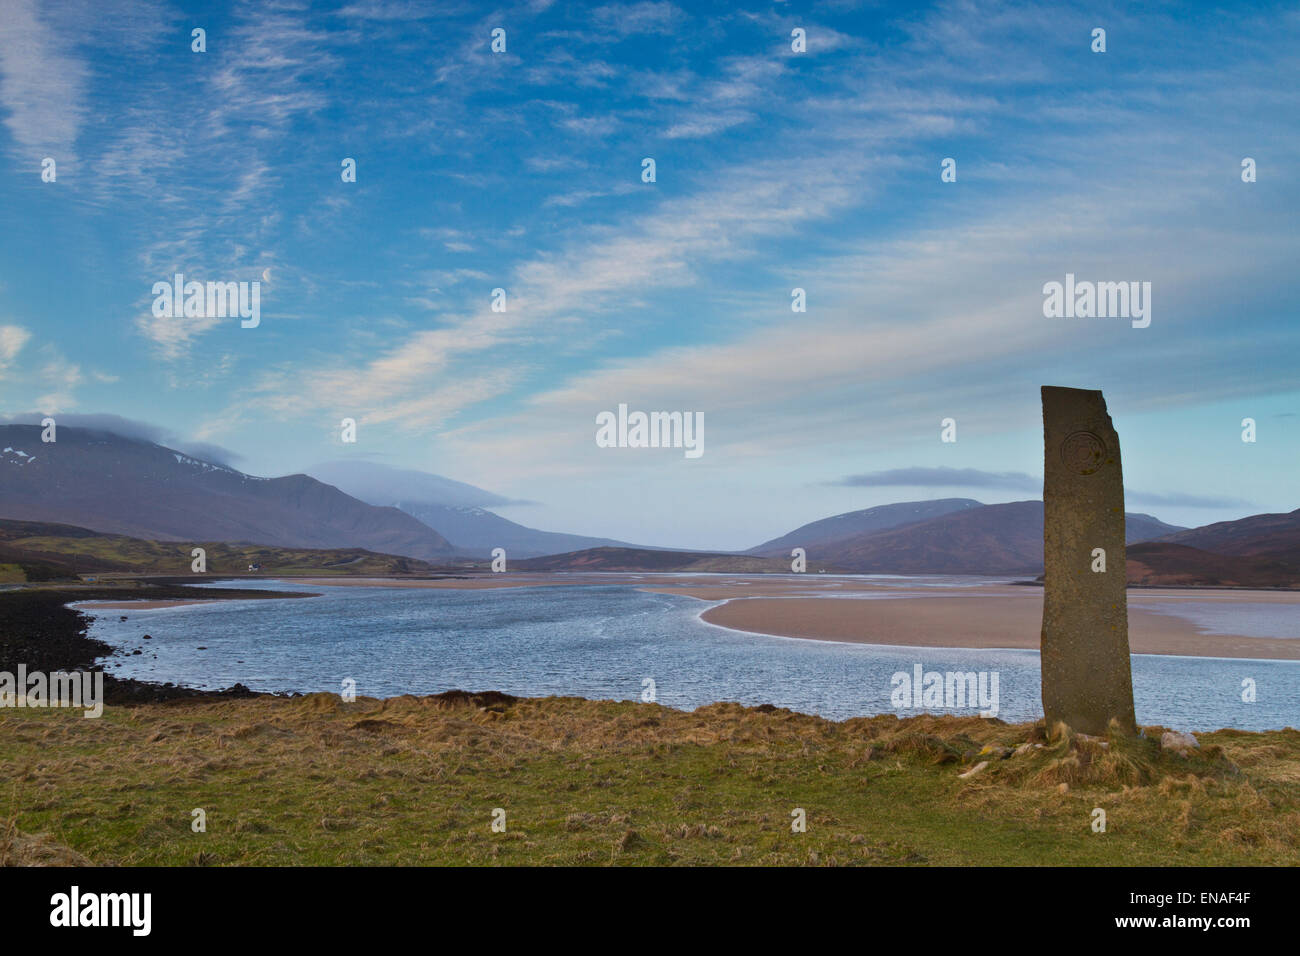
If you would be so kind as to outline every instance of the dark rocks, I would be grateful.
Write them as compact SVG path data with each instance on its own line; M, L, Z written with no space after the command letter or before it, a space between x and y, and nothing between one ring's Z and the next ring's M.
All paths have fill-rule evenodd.
M136 587L71 587L50 590L22 589L0 592L0 671L16 672L20 662L30 671L99 671L99 661L115 651L109 644L87 637L88 615L66 606L71 601L140 599L155 600L195 598L214 599L259 599L280 597L282 593L237 589L202 589L167 584ZM240 684L223 691L208 691L122 679L106 673L104 679L105 702L114 705L180 700L261 696Z

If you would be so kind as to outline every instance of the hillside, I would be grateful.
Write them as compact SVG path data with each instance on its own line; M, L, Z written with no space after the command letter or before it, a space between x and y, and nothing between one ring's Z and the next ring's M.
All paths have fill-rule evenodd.
M790 560L723 553L710 553L603 547L565 554L534 558L510 563L511 569L538 571L570 570L574 571L691 572L697 573L720 572L741 573L790 572ZM817 570L811 562L808 569Z
M1127 580L1130 585L1165 586L1265 587L1300 587L1300 568L1274 559L1232 555L1221 555L1163 540L1140 543L1127 549Z
M440 569L421 560L354 549L294 549L197 541L180 543L149 540L106 534L67 525L0 519L0 581L14 582L65 579L79 575L123 573L192 576L192 547L205 548L208 575L244 575L251 564L259 564L261 575L293 574L374 576L431 574Z
M282 547L320 549L354 548L427 560L450 557L454 549L442 535L397 508L374 507L305 475L261 479L154 444L100 431L70 427L59 427L56 443L42 443L38 426L0 425L0 518L69 524L96 531L158 541L225 541Z
M1295 567L1300 567L1300 509L1289 513L1272 513L1255 515L1233 521L1220 522L1164 536L1160 540L1223 555L1235 555L1274 559Z
M845 539L824 546L824 559L862 573L1016 574L1041 569L1043 550L1043 515L1041 501L1024 501L960 511L919 523Z
M486 559L496 547L504 548L511 557L535 557L600 547L633 547L614 540L559 532L548 532L526 527L480 507L403 501L394 502L395 506L429 526L436 527L452 544L457 553Z
M828 563L863 573L1013 574L1036 573L1042 569L1044 524L1042 501L1030 500L959 510L925 521L827 543L815 555ZM1146 514L1126 513L1126 542L1130 544L1168 533L1170 526Z
M456 553L486 559L495 548L504 548L513 559L557 554L598 547L634 547L624 542L603 538L537 530L507 519L487 509L518 503L481 488L426 472L395 468L367 461L347 460L320 463L309 470L312 475L361 500L377 506L391 505L436 529L453 544Z
M831 542L906 525L914 524L954 512L984 507L983 503L973 499L951 498L925 501L895 503L846 513L818 520L804 525L786 534L749 549L744 553L775 556L788 556L793 548L800 547L808 551L815 550Z
M759 571L790 572L790 549L804 547L810 572L899 574L1037 574L1042 568L1044 521L1040 500L986 506L968 499L946 499L939 502L910 502L842 515L816 522L741 554L650 551L638 548L597 548L516 563L515 567L527 570L706 571L749 573ZM1127 540L1134 542L1167 533L1173 527L1146 514L1127 514ZM881 526L885 528L840 538L826 537L849 526ZM909 520L933 504L940 513L935 517Z

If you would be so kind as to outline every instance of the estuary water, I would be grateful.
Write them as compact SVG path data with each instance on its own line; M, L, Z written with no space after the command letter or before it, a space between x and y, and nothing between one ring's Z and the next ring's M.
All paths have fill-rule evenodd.
M472 590L305 585L271 580L231 582L230 586L321 592L319 598L235 601L148 610L87 610L96 617L89 633L119 650L103 662L117 676L216 690L238 682L258 691L340 692L346 679L355 680L357 694L376 697L462 690L495 690L522 696L554 695L639 700L652 689L658 703L687 710L718 701L767 704L836 719L893 712L905 716L920 712L973 714L989 708L953 700L951 704L898 708L891 699L899 672L978 672L997 679L996 716L1013 723L1041 717L1038 653L1025 650L917 648L825 642L736 632L704 623L698 614L714 604L683 596L643 592L627 585L550 586ZM1300 662L1133 655L1133 673L1138 722L1200 731L1228 727L1255 730L1300 726ZM1245 680L1254 681L1255 701L1242 701Z

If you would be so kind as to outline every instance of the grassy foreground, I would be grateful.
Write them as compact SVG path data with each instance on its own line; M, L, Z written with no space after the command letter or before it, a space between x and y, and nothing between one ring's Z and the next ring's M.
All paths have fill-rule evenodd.
M651 704L455 693L434 697L344 702L334 695L170 703L108 708L98 721L67 710L0 710L0 862L192 865L627 864L869 865L874 864L1286 865L1300 861L1300 731L1199 734L1201 748L1184 757L1159 750L1158 738L1101 740L976 718L861 718L838 723L776 709L717 704L686 713ZM207 832L191 832L191 810L206 810ZM491 831L494 808L506 810L506 832ZM794 809L806 812L807 832L791 832ZM1106 810L1106 833L1093 832L1094 807ZM964 780L958 776L986 759L989 765Z

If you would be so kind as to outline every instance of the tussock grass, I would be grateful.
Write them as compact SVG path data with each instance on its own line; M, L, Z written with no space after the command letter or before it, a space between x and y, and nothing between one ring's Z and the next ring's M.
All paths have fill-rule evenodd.
M46 834L29 835L18 831L14 821L0 821L0 866L84 866L93 865L90 860L78 853L54 841Z
M883 716L834 722L777 708L718 703L687 713L652 704L458 693L345 703L335 695L184 702L108 708L98 721L63 710L0 710L0 766L11 786L0 790L0 860L12 863L91 861L102 864L223 865L583 864L916 865L926 864L1247 865L1300 863L1300 731L1198 734L1202 746L1183 756L1160 749L1158 727L1141 736L1088 737L1065 728L968 718ZM207 833L191 832L191 810L206 810ZM1107 833L1091 831L1093 809L1107 810ZM795 808L806 811L807 833L790 831ZM506 832L491 831L496 808L506 812Z

